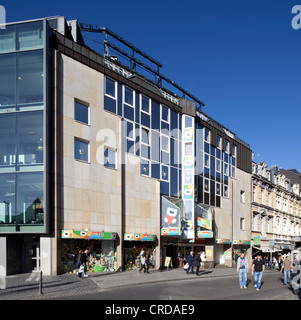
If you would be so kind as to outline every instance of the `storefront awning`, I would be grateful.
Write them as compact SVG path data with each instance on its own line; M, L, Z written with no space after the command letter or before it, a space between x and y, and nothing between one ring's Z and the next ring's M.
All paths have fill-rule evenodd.
M231 244L231 240L230 239L226 239L222 238L223 239L215 239L215 243L218 244Z
M124 241L155 241L156 237L155 235L145 234L131 234L125 233L124 236Z
M233 240L233 245L251 245L251 241L249 240Z
M102 240L113 240L117 239L117 233L107 232L102 232L86 231L66 230L62 230L61 233L61 238L64 239L82 239L91 240L95 239Z

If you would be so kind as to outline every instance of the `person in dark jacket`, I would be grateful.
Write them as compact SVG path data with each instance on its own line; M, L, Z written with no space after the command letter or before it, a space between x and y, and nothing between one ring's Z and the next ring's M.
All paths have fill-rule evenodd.
M187 262L189 266L187 270L187 274L189 274L189 270L191 269L191 274L193 274L193 263L194 261L193 252L190 252L190 255L188 255L187 260Z
M197 276L201 275L199 273L199 271L201 260L200 252L198 252L194 257L193 263L193 267L196 267L196 274Z

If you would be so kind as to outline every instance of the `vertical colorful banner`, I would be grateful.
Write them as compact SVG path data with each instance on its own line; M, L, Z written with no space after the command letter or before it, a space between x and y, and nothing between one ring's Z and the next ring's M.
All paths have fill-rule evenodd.
M195 240L195 228L194 223L195 219L194 206L194 196L195 190L194 186L195 164L195 140L194 135L195 129L194 118L187 115L183 115L182 118L182 178L182 188L183 210L183 216L185 223L183 238Z

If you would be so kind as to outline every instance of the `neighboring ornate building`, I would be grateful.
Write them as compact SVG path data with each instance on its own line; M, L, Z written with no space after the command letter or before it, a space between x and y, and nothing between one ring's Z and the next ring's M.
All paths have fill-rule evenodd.
M287 254L291 254L292 258L296 257L300 260L301 254L296 245L301 235L301 189L300 184L301 178L301 174L295 170L286 170L282 169L278 170L277 166L273 166L268 169L266 162L257 163L253 162L252 171L252 228L253 254L259 251L264 253Z

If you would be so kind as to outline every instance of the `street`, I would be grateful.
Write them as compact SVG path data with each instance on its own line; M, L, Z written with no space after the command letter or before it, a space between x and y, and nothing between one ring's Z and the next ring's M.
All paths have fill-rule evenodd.
M73 296L65 296L55 300L71 300L75 299L80 300L110 300L114 301L119 300L176 300L180 301L195 300L300 300L300 295L294 293L290 285L283 285L283 275L277 272L265 273L262 280L262 287L260 291L256 291L253 285L253 276L248 272L248 282L247 289L240 289L238 281L238 277L233 276L217 278L203 279L194 275L187 275L187 280L175 281L169 281L157 283L150 283L130 286L103 290L97 293Z

